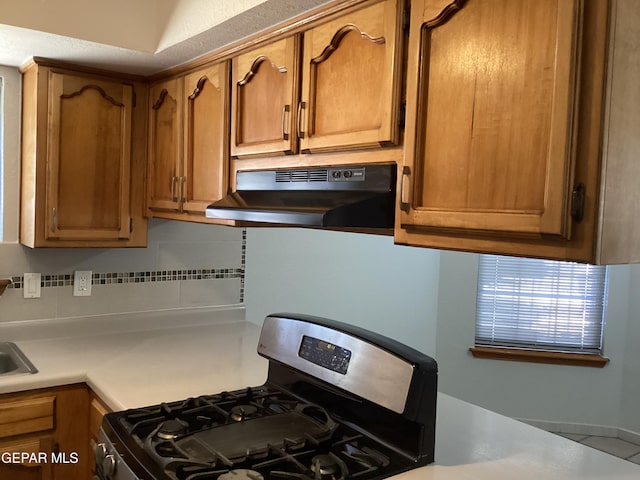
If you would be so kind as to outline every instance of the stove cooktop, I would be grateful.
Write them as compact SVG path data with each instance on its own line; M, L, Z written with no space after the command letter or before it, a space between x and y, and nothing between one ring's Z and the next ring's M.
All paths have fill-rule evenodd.
M303 401L267 385L142 408L107 414L105 423L125 443L130 455L137 460L137 471L139 478L183 480L273 480L279 479L320 480L337 480L382 478L416 466L415 461L365 435L326 412L323 408Z
M311 316L282 313L265 317L256 352L269 360L268 377L262 386L106 414L96 451L96 473L103 480L377 480L432 462L434 458L437 364L433 359L393 340L351 325Z

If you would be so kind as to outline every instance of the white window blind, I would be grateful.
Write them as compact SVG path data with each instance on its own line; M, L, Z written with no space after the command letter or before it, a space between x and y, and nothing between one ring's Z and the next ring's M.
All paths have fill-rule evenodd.
M566 262L487 255L481 255L479 267L476 318L476 346L497 346L600 354L602 350L602 339L607 293L607 267Z

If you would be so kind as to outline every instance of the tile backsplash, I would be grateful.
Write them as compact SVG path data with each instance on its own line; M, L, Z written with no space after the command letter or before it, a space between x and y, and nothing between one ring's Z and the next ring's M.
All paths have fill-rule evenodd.
M0 278L11 278L12 283L0 299L0 322L47 319L185 308L233 305L243 304L244 297L246 233L243 229L151 219L150 224L148 248L139 249L31 249L15 244L0 244ZM89 270L93 271L91 297L73 297L74 270ZM24 272L41 273L41 298L23 299Z
M155 282L187 280L199 280L229 278L242 278L244 274L244 267L233 269L204 269L170 270L138 272L126 272L92 273L92 285L104 285L134 283ZM51 287L73 286L74 276L70 274L55 274L41 276L41 288ZM16 276L11 278L12 282L8 287L19 289L24 288L24 276Z

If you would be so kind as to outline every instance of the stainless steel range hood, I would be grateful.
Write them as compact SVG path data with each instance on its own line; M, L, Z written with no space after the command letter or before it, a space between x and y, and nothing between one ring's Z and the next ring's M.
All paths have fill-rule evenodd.
M396 175L396 165L352 165L327 168L245 171L237 172L236 191L206 208L206 217L212 218L262 223L270 223L305 226L344 228L392 228L394 223L394 206Z

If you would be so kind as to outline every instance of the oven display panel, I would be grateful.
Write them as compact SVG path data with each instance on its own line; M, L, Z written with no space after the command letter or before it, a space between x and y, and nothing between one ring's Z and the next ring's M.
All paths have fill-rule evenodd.
M347 371L351 357L351 351L331 343L305 335L302 340L298 356L320 366L344 375Z

